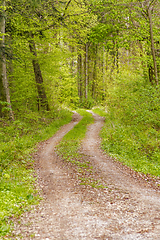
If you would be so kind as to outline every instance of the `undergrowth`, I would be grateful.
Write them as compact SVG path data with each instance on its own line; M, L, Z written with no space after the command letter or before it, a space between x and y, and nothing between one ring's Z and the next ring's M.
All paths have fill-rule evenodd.
M140 79L137 79L132 82L123 82L123 86L119 84L119 85L113 88L108 91L108 95L107 104L108 114L101 109L93 109L94 112L102 116L106 115L106 119L105 124L101 132L102 142L102 148L108 153L115 158L139 172L150 175L160 177L160 109L160 105L159 90L149 85L144 84Z
M0 125L0 237L4 237L11 231L12 225L11 218L18 217L21 213L25 211L33 204L38 203L39 197L35 185L36 178L34 173L33 164L33 160L31 154L35 149L36 144L41 141L45 140L52 136L61 126L71 121L71 113L66 110L62 110L52 115L51 113L43 115L36 113L23 116L23 118L15 120L13 123L1 120Z
M92 170L93 168L90 162L85 159L87 158L83 155L85 154L80 153L80 145L82 140L85 136L87 128L88 125L94 122L92 115L86 111L81 109L77 110L77 112L82 116L83 116L82 120L69 132L66 134L60 143L57 147L57 152L64 161L71 163L74 167L75 171L77 171L78 175L79 175L80 185L90 185L91 187L100 188L104 188L106 187L101 184L100 180L95 179L93 175L93 171Z

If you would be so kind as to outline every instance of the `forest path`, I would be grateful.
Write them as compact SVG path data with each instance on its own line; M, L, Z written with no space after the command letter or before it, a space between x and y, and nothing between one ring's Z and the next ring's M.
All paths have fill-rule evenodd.
M37 206L30 212L25 214L21 220L21 224L16 226L14 239L64 240L118 240L122 239L127 240L143 240L147 239L152 240L160 239L160 193L153 188L137 175L133 176L129 170L125 167L104 154L99 147L100 143L99 132L103 125L104 119L93 113L95 119L95 123L89 126L86 136L82 144L81 151L85 153L85 157L92 163L93 169L98 177L108 186L104 189L98 189L85 186L79 185L78 177L67 164L60 160L54 151L55 146L70 129L80 120L80 116L75 113L73 117L73 121L69 124L63 127L50 139L39 146L36 158L39 181L44 199L39 206Z

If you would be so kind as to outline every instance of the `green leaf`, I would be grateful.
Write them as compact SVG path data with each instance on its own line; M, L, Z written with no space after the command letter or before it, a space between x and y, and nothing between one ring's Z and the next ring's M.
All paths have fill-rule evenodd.
M32 194L28 194L30 195L27 195L26 199L27 197L27 200L31 201L29 200L33 200L33 198L34 198Z

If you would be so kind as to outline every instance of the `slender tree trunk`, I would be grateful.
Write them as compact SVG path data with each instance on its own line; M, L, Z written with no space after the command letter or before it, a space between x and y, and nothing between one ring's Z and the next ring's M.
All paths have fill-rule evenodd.
M149 62L148 64L148 70L149 80L152 85L154 85L154 71L153 67Z
M102 66L103 80L103 96L102 97L104 101L105 93L105 75L106 69L105 65L106 61L105 62L106 55L105 57L106 53L105 55L105 49L103 45L103 55Z
M94 100L95 98L95 89L96 83L97 69L97 56L98 48L96 44L96 47L94 56L94 60L93 75L92 90L92 96Z
M119 53L118 44L116 44L116 63L117 73L119 73Z
M10 95L8 82L7 75L6 61L5 52L5 18L4 13L5 15L5 10L3 10L0 14L0 31L2 35L2 39L0 41L0 46L1 50L0 55L0 101L5 102L9 103L8 104L9 111L9 115L11 120L14 120L14 117L13 112L11 106ZM0 117L4 116L3 115L2 110L3 107L1 103L0 106ZM5 7L5 0L2 2L2 6Z
M71 59L69 63L71 71L72 76L74 77L75 75L75 71L74 66L75 68L75 62L72 54ZM69 46L70 52L73 53L74 53L74 47L73 46Z
M113 71L114 72L116 65L117 58L117 54L116 49L117 51L116 47L117 43L116 44L116 40L113 40L113 45L114 45L112 53L113 61L112 66L110 71L112 76Z
M85 97L87 100L88 96L88 43L86 43L85 46Z
M150 33L151 47L152 56L153 58L154 72L156 85L160 84L159 83L158 80L158 76L157 65L155 51L154 45L153 34L152 18L151 12L151 8L149 6L148 9L148 17L150 29Z
M78 53L77 65L78 79L78 93L80 100L81 103L82 99L82 57L81 52L79 55Z
M6 102L6 99L3 85L2 76L2 62L0 59L0 118L4 117L3 116L3 111L2 113L3 108L3 104L1 103Z
M31 33L31 39L29 41L29 45L30 51L34 57L32 61L32 64L34 69L35 79L37 87L38 93L38 109L39 111L41 105L42 109L49 111L49 107L46 94L45 91L45 89L43 83L43 79L39 63L37 58L37 54L34 40L34 37Z

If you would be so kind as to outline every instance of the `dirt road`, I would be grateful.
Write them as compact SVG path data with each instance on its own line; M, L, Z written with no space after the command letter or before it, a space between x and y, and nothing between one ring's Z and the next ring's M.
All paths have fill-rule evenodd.
M54 150L56 145L69 130L80 120L80 116L75 113L73 117L73 121L69 124L61 128L51 139L40 145L37 154L35 158L37 163L36 166L39 181L44 199L39 206L34 208L30 213L26 213L21 219L21 223L16 225L13 239L17 239L64 240L122 240L155 240L160 239L160 192L151 186L137 174L125 167L121 164L116 162L104 154L100 148L100 143L99 132L103 125L104 119L94 114L95 123L89 126L86 137L83 142L81 151L85 153L86 158L92 163L93 169L102 181L108 186L103 189L99 189L78 185L78 178L69 165L65 164L59 159Z

